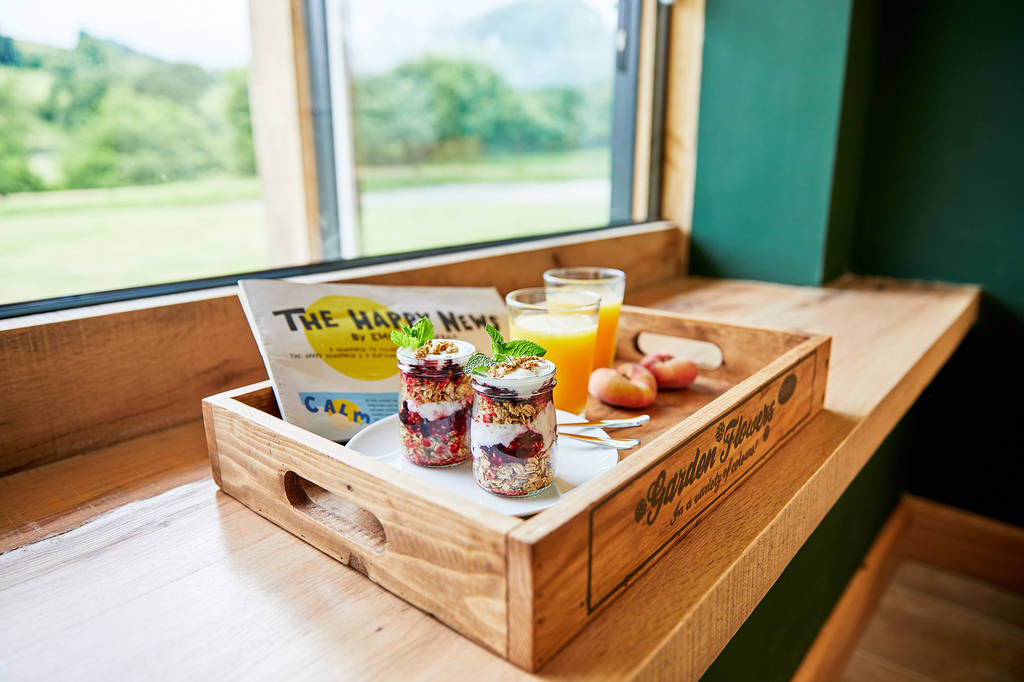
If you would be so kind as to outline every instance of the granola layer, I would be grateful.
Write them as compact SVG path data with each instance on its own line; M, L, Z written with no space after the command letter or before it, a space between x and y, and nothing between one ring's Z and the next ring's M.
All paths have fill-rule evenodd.
M400 363L401 375L399 416L400 426L400 437L403 453L408 460L417 465L431 467L453 466L471 457L469 442L469 423L471 418L473 395L469 377L464 374L461 362L428 359L416 364Z
M540 492L554 482L556 442L555 411L550 392L527 399L489 397L478 393L471 430L474 478L478 485L493 493L509 496L525 496Z

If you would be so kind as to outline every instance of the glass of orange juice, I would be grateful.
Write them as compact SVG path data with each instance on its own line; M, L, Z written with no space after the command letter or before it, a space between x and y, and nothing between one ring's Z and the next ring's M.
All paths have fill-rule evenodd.
M594 368L610 367L614 361L617 326L625 288L625 273L618 269L598 267L567 267L547 270L543 275L545 284L549 290L570 291L588 291L599 295L601 300L597 337L593 364Z
M589 376L592 371L601 297L589 291L556 291L539 287L512 291L506 297L510 326L510 339L530 339L548 350L544 357L555 364L557 381L553 396L556 408L582 416L587 401Z

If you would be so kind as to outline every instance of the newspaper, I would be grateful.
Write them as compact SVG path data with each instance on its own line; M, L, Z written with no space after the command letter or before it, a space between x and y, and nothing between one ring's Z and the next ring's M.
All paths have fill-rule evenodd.
M435 328L435 337L465 340L486 352L490 342L484 327L489 323L507 334L507 321L503 299L494 288L434 287L405 287L374 285L303 284L277 280L239 280L239 297L264 360L282 416L288 422L335 441L345 442L366 426L397 412L399 381L394 345L390 339L391 331L405 324L411 325L424 315L429 317Z

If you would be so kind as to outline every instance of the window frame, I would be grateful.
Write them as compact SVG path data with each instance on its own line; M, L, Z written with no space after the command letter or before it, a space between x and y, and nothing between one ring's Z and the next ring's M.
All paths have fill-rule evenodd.
M353 154L353 111L349 93L352 88L343 56L329 50L329 46L345 43L344 26L339 3L328 0L298 0L304 8L306 38L295 40L307 46L314 117L314 146L318 172L315 182L320 201L319 220L324 255L333 254L342 257L358 251L360 223L357 206L358 189L355 178ZM639 88L664 87L664 79L642 78L641 71L656 66L640 63L644 41L654 37L642 31L642 17L646 12L649 22L669 22L669 14L646 0L618 0L617 43L608 58L613 58L612 99L610 146L611 157L609 224L593 228L622 225L630 222L657 219L656 213L635 211L638 145L651 145L661 142L649 136L641 140L637 133L651 131L650 121L640 121L640 117L653 115L649 106L638 110ZM644 157L654 160L656 154L652 151ZM548 234L570 233L572 229ZM644 182L644 190L654 189ZM645 207L650 197L643 197Z
M663 89L667 87L664 60L644 67L640 57L644 40L650 40L649 31L641 31L643 21L657 21L659 39L666 37L672 6L653 0L621 0L619 25L627 32L623 49L618 58L625 68L616 68L613 101L613 158L612 203L623 216L605 225L373 256L341 259L340 233L330 225L339 212L332 148L315 141L330 139L335 130L331 122L329 63L324 59L329 21L323 0L283 0L279 3L253 3L250 7L254 45L260 30L276 32L276 54L293 54L293 81L287 84L297 101L288 103L297 115L299 129L293 137L299 148L283 151L298 153L303 177L301 197L284 197L283 204L300 205L311 241L315 231L324 254L333 257L302 265L281 267L26 301L0 304L0 320L227 286L243 278L283 278L359 268L542 240L554 237L594 234L631 225L641 226L661 220L660 211L641 216L634 193L636 178L648 173L661 158L662 137L653 125L659 117L657 105L639 107L638 89L654 83ZM649 207L661 198L660 165L647 184ZM649 147L650 169L636 167L638 146ZM252 83L251 90L269 89L269 74L261 74L262 85ZM619 94L632 111L619 111ZM665 93L654 93L653 102L665 102ZM638 138L638 119L643 125L647 137ZM616 176L615 155L620 158L620 171ZM265 183L265 194L278 191ZM254 139L261 135L254 119ZM654 69L654 74L641 74L640 69ZM290 15L290 21L283 21L282 9ZM621 183L620 194L615 196L617 183ZM269 135L264 125L263 138ZM629 169L622 165L628 159Z
M350 259L337 259L304 265L275 268L172 282L148 285L0 305L0 320L30 315L139 299L177 294L234 285L241 279L263 279L286 278L330 272L343 272L380 264L399 263L430 257L478 251L482 249L537 242L551 238L590 235L600 236L602 232L630 226L640 227L657 224L660 220L652 219L643 221L626 220L618 223L592 228L586 228L450 246Z

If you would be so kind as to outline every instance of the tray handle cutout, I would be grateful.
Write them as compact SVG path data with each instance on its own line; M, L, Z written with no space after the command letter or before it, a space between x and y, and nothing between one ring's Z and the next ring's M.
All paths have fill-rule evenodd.
M340 535L347 541L372 554L383 555L387 546L387 536L383 525L373 513L311 482L292 471L287 471L283 477L285 495L293 508Z
M724 355L722 349L714 343L671 335L645 331L641 331L636 334L634 341L637 351L642 355L653 353L665 353L675 355L692 361L701 369L707 371L718 369L724 363Z

